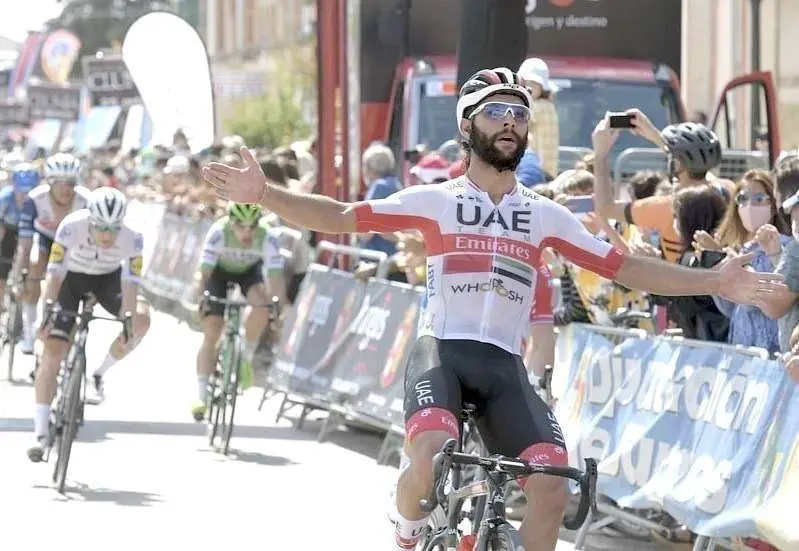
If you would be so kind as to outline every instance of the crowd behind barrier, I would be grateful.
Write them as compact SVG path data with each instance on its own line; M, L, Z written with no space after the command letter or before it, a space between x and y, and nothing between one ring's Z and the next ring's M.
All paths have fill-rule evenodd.
M799 549L799 525L792 520L790 497L799 491L799 396L782 366L758 349L745 349L714 343L648 336L643 332L572 323L559 333L555 370L556 413L565 433L573 465L590 456L601 458L600 493L613 499L619 507L637 510L660 509L697 534L715 538L758 536L785 550ZM303 407L300 423L309 410L322 409L331 412L319 439L344 420L369 426L387 433L379 461L384 462L402 445L404 364L415 338L423 288L376 278L364 282L338 269L314 263L309 266L294 306L284 320L282 334L267 374L267 390L284 395L279 417L293 404ZM168 213L160 206L133 202L130 215L143 222L152 235L145 287L158 306L180 316L186 313L201 241L211 221ZM577 537L580 549L589 530L608 523L594 518ZM604 515L624 515L623 510L605 505L599 510ZM321 248L335 249L335 245L321 244Z

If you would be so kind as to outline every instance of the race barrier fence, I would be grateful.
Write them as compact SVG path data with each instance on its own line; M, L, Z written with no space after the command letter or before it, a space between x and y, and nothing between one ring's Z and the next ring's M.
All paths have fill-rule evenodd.
M558 339L554 387L558 402L556 413L567 441L572 465L589 456L600 459L599 493L611 497L619 507L600 505L601 518L590 518L578 535L577 549L583 548L586 535L618 518L647 526L647 521L625 511L660 509L701 536L694 547L696 551L728 545L729 538L754 536L770 542L782 551L799 550L799 527L790 498L799 494L799 393L779 362L767 359L763 351L661 336L649 337L644 332L575 324L562 329ZM415 339L423 289L379 279L360 282L350 273L315 263L309 267L296 301L283 323L283 331L267 376L267 388L284 396L277 418L296 404L303 408L296 425L300 427L308 412L316 409L330 412L318 436L321 441L343 421L366 425L387 433L378 461L384 462L402 445L403 427L404 364ZM157 226L158 239L146 277L149 293L178 304L192 281L204 224L165 214ZM337 253L356 255L362 251L325 243L322 247Z

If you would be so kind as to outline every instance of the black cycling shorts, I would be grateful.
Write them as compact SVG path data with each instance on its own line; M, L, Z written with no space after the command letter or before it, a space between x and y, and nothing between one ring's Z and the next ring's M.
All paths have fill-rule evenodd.
M6 226L2 240L0 240L0 280L6 281L11 270L16 251L18 239L18 233L16 228Z
M460 428L459 416L465 403L475 404L474 419L489 453L523 458L536 463L568 466L565 443L560 427L551 410L537 394L530 383L521 357L490 344L469 340L441 340L426 335L416 341L409 358L406 371L404 404L406 427L406 438L410 441L424 431L444 431L458 439Z
M56 315L50 335L53 338L68 339L75 323L75 315L68 312L77 312L80 301L85 295L92 294L97 299L97 303L111 315L116 316L121 315L121 267L115 271L107 274L96 275L74 272L68 272L64 278L57 300L59 307L67 312Z
M36 231L38 246L40 253L40 259L43 252L45 261L49 258L50 251L52 247L53 242L53 238L47 236L40 232Z
M246 271L239 274L234 274L226 271L218 267L215 267L208 279L205 289L211 296L223 299L227 297L227 289L229 283L237 284L240 288L242 293L246 298L250 288L264 282L262 271L262 262L258 262ZM224 315L224 305L216 302L209 302L205 307L204 315L218 316L220 317Z

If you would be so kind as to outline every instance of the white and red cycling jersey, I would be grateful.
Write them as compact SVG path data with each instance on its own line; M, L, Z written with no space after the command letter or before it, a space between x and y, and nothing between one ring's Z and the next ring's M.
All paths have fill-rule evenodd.
M595 237L564 207L535 193L519 184L497 204L482 190L464 176L448 182L407 188L385 199L361 202L355 206L356 232L387 232L418 228L423 233L427 251L427 286L419 327L419 335L430 335L440 339L468 339L495 345L518 355L534 315L541 250L551 247L576 264L609 279L613 278L623 262L623 253L609 244Z

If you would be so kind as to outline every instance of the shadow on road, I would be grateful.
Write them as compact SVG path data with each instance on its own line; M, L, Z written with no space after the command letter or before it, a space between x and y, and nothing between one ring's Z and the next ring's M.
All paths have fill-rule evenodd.
M80 501L100 503L112 503L116 505L130 507L144 507L151 506L162 501L161 495L147 492L141 492L126 490L119 490L107 488L92 488L87 485L80 483L73 483L66 486L64 497L56 494L61 501L70 502L80 502ZM51 486L44 486L38 485L33 488L42 489L48 489L56 492Z
M258 452L253 452L241 450L235 450L231 449L228 458L238 462L262 465L265 466L288 466L297 465L297 463L286 457L263 454Z

